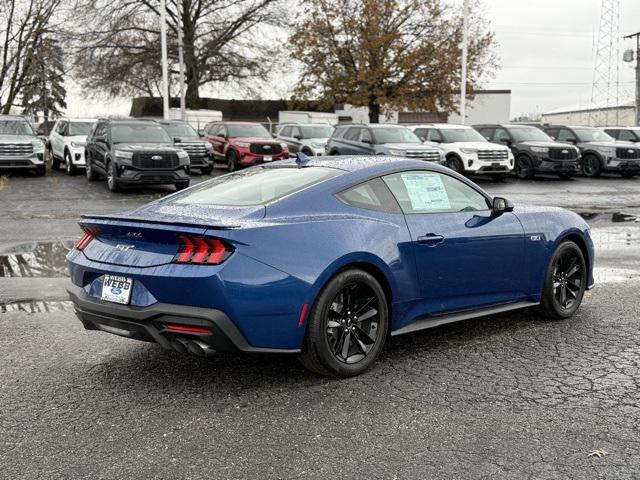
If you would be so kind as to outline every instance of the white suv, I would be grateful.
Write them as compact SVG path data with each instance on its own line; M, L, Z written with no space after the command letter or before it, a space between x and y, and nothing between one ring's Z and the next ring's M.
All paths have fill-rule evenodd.
M488 175L495 179L501 179L510 175L514 168L514 158L510 149L506 146L499 145L488 142L480 133L468 126L452 124L427 124L407 126L425 143L435 144L444 150L447 166L458 173L469 175Z
M61 162L65 162L65 168L68 175L74 175L77 171L78 167L85 168L85 149L87 137L96 120L92 119L59 119L55 124L50 134L48 144L49 154L52 160L52 169L58 169Z

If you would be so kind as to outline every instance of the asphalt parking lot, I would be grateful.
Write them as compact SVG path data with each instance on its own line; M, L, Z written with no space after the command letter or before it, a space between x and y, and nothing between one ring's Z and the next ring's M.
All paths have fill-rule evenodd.
M469 321L393 339L373 369L360 377L344 380L325 379L307 372L292 357L222 355L205 359L163 351L159 347L82 329L66 299L64 254L80 234L76 223L80 214L116 212L137 206L173 191L172 186L111 194L103 182L89 184L83 176L71 177L52 171L46 177L11 175L0 192L0 332L0 477L15 479L84 478L364 478L635 479L640 469L640 229L640 179L601 178L592 179L479 182L489 193L505 196L518 204L559 205L581 213L591 224L597 253L596 288L588 293L577 317L566 321L542 321L531 310ZM210 177L194 176L193 184ZM607 454L588 456L595 449Z

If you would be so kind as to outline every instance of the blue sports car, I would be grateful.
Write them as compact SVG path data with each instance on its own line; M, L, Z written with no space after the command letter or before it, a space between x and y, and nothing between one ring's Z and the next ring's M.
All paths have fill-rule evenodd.
M321 374L343 377L361 373L374 362L389 337L451 322L533 306L548 318L568 318L580 307L585 290L593 287L593 245L587 224L576 214L559 208L514 207L507 199L489 196L475 184L447 168L426 162L380 157L335 157L276 162L224 175L123 214L83 216L80 225L85 233L67 257L73 286L68 291L84 327L160 344L163 348L205 356L222 351L296 353L306 367Z

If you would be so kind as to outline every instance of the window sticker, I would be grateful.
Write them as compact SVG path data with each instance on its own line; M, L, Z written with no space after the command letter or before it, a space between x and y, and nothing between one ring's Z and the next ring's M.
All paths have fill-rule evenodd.
M424 211L435 211L450 210L451 208L448 196L440 175L436 173L403 173L401 176L407 190L407 192L413 210Z

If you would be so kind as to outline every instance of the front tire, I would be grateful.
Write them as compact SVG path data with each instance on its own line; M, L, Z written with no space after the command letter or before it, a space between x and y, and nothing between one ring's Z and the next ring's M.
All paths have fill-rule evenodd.
M545 278L545 283L539 309L543 316L550 319L564 319L573 316L581 304L587 284L587 272L586 263L582 252L578 245L571 241L565 241L559 245L553 254Z
M309 315L307 328L302 351L299 357L302 364L311 371L327 376L346 377L358 375L370 368L380 353L386 340L389 321L388 307L385 294L381 286L372 275L362 270L351 269L342 272L331 279L321 291Z
M234 150L230 150L227 155L227 160L228 170L229 172L233 172L237 171L239 167L238 164L237 160L237 156Z
M72 162L70 153L67 150L65 153L65 167L67 175L72 176L76 174L77 172L77 168Z
M92 166L92 163L89 157L85 154L86 163L85 168L85 172L87 180L90 182L97 180L97 175L94 170Z
M117 180L117 174L115 162L109 161L107 165L107 185L110 192L116 192L120 191L120 187Z
M205 175L209 175L212 173L213 169L213 167L205 167L200 169L201 173L201 174Z
M583 173L586 177L599 177L601 174L601 167L600 160L597 156L590 154L583 157L582 167Z
M174 185L177 192L178 191L188 188L190 184L190 181L184 181L186 182L181 182L177 183Z
M46 174L46 165L44 164L40 165L39 164L36 168L36 175L39 176L45 176Z
M464 175L465 171L462 162L459 158L453 156L448 158L447 159L447 167L459 174Z
M532 179L535 173L533 163L529 157L525 156L521 156L516 159L516 164L515 168L516 174L520 179Z

